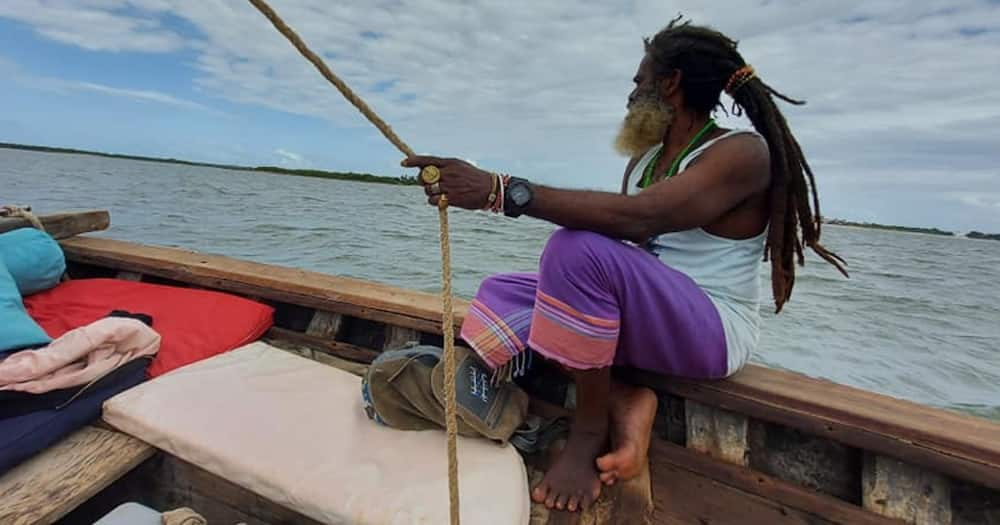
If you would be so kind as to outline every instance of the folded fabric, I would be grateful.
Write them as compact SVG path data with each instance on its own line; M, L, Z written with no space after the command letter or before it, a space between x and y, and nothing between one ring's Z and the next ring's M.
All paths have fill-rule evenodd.
M61 409L42 410L16 417L0 420L0 475L36 453L47 448L56 442L100 416L103 402L108 399L142 382L145 378L151 358L143 357L115 370L103 381L87 389Z
M41 349L20 351L0 360L0 390L11 390L35 393L41 393L90 383L125 363L137 358L156 354L160 345L160 335L138 319L118 317L108 317L68 332Z
M420 430L445 427L444 366L441 348L429 346L414 346L380 354L369 367L362 383L362 399L367 415L375 421L400 430ZM465 436L479 436L506 443L525 420L529 401L527 394L510 381L496 384L492 381L493 372L482 363L476 355L465 347L456 347L456 402L458 410L458 434Z
M145 357L132 360L115 369L89 384L50 391L38 394L20 391L8 390L0 390L0 420L6 419L44 410L59 409L64 407L89 390L102 388L106 385L113 384L122 375L130 375L137 369L145 371L150 366L150 357Z
M46 232L32 228L23 228L0 234L0 259L11 273L21 294L25 296L49 289L57 285L66 269L64 254L59 244Z
M33 318L27 312L14 278L8 270L4 262L0 258L0 358L6 352L39 346L49 343L51 339Z

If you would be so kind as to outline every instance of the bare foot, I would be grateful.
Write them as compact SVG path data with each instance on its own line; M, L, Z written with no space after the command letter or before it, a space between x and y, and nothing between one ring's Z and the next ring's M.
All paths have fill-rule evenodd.
M543 503L551 509L575 511L587 509L600 496L601 484L595 466L595 460L606 442L606 436L599 433L580 433L576 436L571 432L568 444L559 455L542 480L532 491L532 499L538 503Z
M618 480L626 480L638 476L646 463L652 428L656 413L657 401L655 393L648 388L631 386L615 382L612 391L612 401L610 407L611 437L612 451L598 458L596 463L601 472L600 477L601 481L608 485L612 485Z

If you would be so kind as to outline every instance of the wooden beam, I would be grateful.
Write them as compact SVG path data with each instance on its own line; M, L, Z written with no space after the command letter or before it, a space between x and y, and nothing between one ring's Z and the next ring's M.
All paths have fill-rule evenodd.
M952 480L951 487L952 525L977 525L988 524L995 525L1000 524L1000 491L993 491L986 488Z
M387 325L385 329L385 334L382 350L387 351L396 350L402 348L409 343L414 342L419 343L421 336L420 332L409 328Z
M807 434L795 429L758 420L751 420L749 428L750 468L788 482L827 494L856 505L861 505L861 493L862 451L823 437Z
M7 525L52 524L153 455L155 449L139 440L122 433L91 427L85 427L6 473L0 479L0 523Z
M142 281L143 276L141 273L129 271L119 271L115 276L116 279L129 281L138 282Z
M323 351L300 345L290 341L283 339L266 336L262 340L278 349L339 369L362 378L366 373L368 368L367 364L349 360L339 357Z
M314 336L277 327L272 327L265 335L268 339L303 346L347 360L361 363L370 364L380 352L350 344Z
M62 241L63 250L71 261L119 270L126 270L204 287L304 306L441 335L440 298L434 294L416 292L380 284L292 268L264 264L173 248L149 246L97 237L79 237ZM454 303L456 334L460 329L469 302L456 298Z
M656 523L765 524L769 525L791 523L802 524L903 525L902 521L878 515L832 497L735 465L725 463L660 439L654 439L650 451L650 466L656 504Z
M312 336L332 339L336 339L340 331L343 321L343 316L339 314L327 311L316 310L305 333Z
M795 373L749 365L732 378L716 381L697 381L676 377L666 377L632 369L625 374L631 381L687 399L803 431L810 434L926 467L944 474L996 489L1000 488L1000 427L997 422L922 405Z
M664 393L657 393L658 401L657 414L654 426L654 431L659 437L677 445L686 446L687 435L685 407L686 401L679 397Z
M95 210L93 211L62 213L37 216L46 230L56 240L65 239L83 233L104 230L110 226L110 217L107 210ZM30 222L22 218L6 218L0 218L0 233L31 226Z
M884 456L869 454L865 457L863 473L863 502L864 508L888 517L901 519L913 525L952 524L951 490L949 478Z
M748 446L748 420L746 416L687 400L685 405L686 427L687 432L686 441L688 448L725 462L744 466L748 464L749 451Z

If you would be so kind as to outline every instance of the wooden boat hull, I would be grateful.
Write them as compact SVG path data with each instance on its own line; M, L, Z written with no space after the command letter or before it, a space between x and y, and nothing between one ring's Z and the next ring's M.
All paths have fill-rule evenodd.
M604 499L597 513L578 515L536 509L533 523L764 523L771 524L1000 523L1000 426L995 422L931 408L788 372L750 366L731 380L709 382L667 378L633 370L621 371L625 377L655 389L661 402L650 452L649 479L622 485ZM440 304L436 296L373 283L178 249L148 246L103 238L77 237L62 240L72 277L111 277L221 290L266 302L276 308L275 326L265 337L273 345L357 373L380 352L413 340L441 345ZM145 499L162 508L191 504L223 523L311 523L306 518L276 506L195 466L159 453L76 511L76 517L125 499ZM456 325L460 326L468 303L456 302Z

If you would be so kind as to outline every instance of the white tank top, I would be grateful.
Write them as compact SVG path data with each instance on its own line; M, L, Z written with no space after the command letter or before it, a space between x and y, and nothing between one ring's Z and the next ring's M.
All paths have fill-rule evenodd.
M748 361L759 340L761 287L760 276L767 230L752 238L738 240L725 238L711 234L700 227L682 231L660 234L652 239L648 248L665 264L691 277L706 293L718 311L723 325L727 346L728 375L734 374ZM636 186L643 172L663 145L659 143L644 154L629 175L628 194L634 194L642 190ZM681 173L705 151L716 142L740 133L750 133L764 139L753 130L733 130L706 142L688 154L679 165L677 175Z

